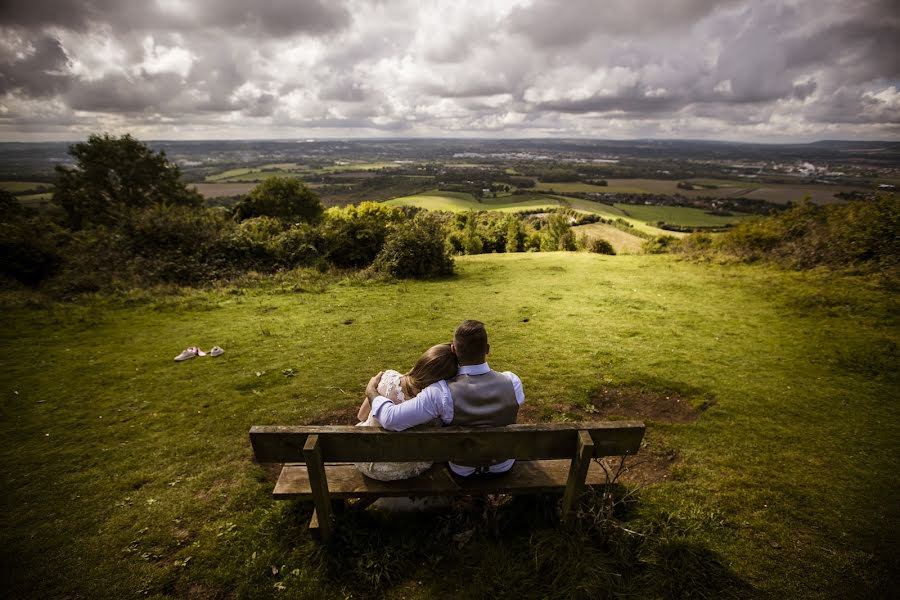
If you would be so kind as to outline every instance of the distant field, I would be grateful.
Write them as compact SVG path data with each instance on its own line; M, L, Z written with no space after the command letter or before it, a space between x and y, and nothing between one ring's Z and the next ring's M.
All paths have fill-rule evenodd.
M206 198L212 198L247 194L251 190L258 184L254 182L236 183L219 182L221 183L201 183L193 184L193 187L202 195Z
M864 188L848 186L835 186L824 184L768 184L743 180L691 179L686 181L699 185L715 185L715 189L708 188L685 190L677 188L678 180L634 179L607 179L609 186L596 186L579 182L539 183L535 188L540 191L553 190L560 193L592 192L607 193L666 194L680 194L687 197L709 196L726 197L743 197L766 200L777 203L798 202L808 195L814 203L821 204L841 202L834 194L843 191L858 191Z
M378 170L384 168L398 168L402 166L410 166L393 162L369 162L367 163L356 163L352 164L327 166L317 170L317 172L327 173L328 172L336 172L360 170Z
M573 227L573 231L577 236L584 235L589 239L594 239L599 238L608 241L613 247L617 254L637 254L641 252L641 245L645 241L641 238L625 232L610 225L602 223L593 223L589 224Z
M14 194L35 189L42 186L48 188L54 188L53 184L42 182L18 181L0 181L0 189Z
M253 167L230 169L214 175L210 175L206 177L206 182L215 182L222 183L232 181L259 181L276 176L291 176L298 177L311 171L304 166L297 163L274 163Z
M656 223L660 221L671 224L692 227L699 227L722 226L733 224L752 216L748 214L735 214L731 216L710 215L700 209L685 207L655 206L616 204L616 207L631 216L648 223Z
M616 181L628 182L633 180L611 180L609 186L600 186L578 182L557 182L547 183L541 182L536 185L535 189L539 191L551 191L562 193L597 192L614 193L650 193L647 189L631 184L627 184L612 183Z

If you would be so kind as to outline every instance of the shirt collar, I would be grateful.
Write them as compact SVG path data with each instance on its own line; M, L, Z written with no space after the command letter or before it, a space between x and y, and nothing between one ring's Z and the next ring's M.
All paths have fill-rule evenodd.
M482 363L477 365L472 365L460 366L458 373L460 375L481 375L490 372L490 369L487 363Z

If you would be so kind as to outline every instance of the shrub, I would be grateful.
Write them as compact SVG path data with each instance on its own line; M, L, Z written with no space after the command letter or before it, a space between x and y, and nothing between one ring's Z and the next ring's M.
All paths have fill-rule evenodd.
M679 250L685 253L699 256L709 252L713 246L713 237L707 233L693 233L680 240L679 246Z
M325 221L321 228L321 240L324 258L338 267L365 267L373 262L383 247L390 225L405 221L405 214L401 209L371 202L364 202L358 205L351 205L341 208L332 208L327 211Z
M247 197L238 203L235 208L235 215L240 220L255 217L264 216L273 217L290 223L301 222L316 223L321 219L324 209L317 194L308 188L298 179L291 177L272 177L265 180L254 188Z
M277 254L281 265L290 268L311 265L321 258L322 237L319 230L307 224L299 224L293 226L278 236L276 240Z
M612 245L607 240L599 238L595 238L587 241L586 248L589 252L607 255L615 255L616 253Z
M678 245L678 238L668 235L663 235L649 239L642 244L642 250L648 254L662 254L674 251Z
M546 226L542 230L543 238L540 247L541 250L548 251L565 250L563 251L572 251L576 250L576 240L568 219L564 214L558 213L554 213L549 216Z
M51 223L22 219L11 219L0 224L0 273L8 277L30 286L35 286L56 273L63 261L58 244L63 231Z
M448 248L444 240L444 228L438 216L420 213L410 222L393 227L373 265L376 271L401 278L427 278L452 274L454 269L453 261L448 252Z
M207 256L218 244L224 233L231 225L221 212L170 205L156 205L144 209L131 212L122 230L128 247L133 258L135 272L149 283L162 282L189 285L210 280L205 264Z

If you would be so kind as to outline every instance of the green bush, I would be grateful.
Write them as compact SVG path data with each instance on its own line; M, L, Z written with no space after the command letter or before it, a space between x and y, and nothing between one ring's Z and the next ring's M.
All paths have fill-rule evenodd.
M375 271L401 278L428 278L453 274L454 265L445 242L445 231L439 217L425 213L419 213L412 221L395 226L389 234L382 249L373 265Z
M323 255L328 261L339 267L365 267L372 263L378 255L384 245L390 226L406 219L404 212L399 208L371 202L364 202L358 205L351 205L341 208L332 208L327 211L325 220L321 228Z
M662 254L674 251L678 246L678 238L668 235L662 235L649 239L642 244L642 251L648 254Z
M323 244L320 230L307 224L299 224L293 226L279 235L276 240L277 254L281 265L288 268L311 265L321 259L322 254L320 250Z
M32 219L17 218L0 223L0 274L30 286L35 286L56 273L62 263L62 257L58 246L62 231L53 224Z
M572 230L567 216L558 212L554 212L548 219L546 224L542 229L542 241L539 248L544 251L573 251L577 249L575 236Z
M615 255L616 253L612 245L607 240L600 238L593 238L595 239L588 240L586 244L586 248L589 252L594 253L608 255Z
M256 217L264 216L276 218L286 222L294 223L298 222L317 223L322 217L324 210L318 195L298 179L291 177L272 177L265 180L254 188L248 195L235 206L235 215L240 220Z
M122 230L132 257L134 272L149 284L159 282L186 285L201 283L209 280L211 276L207 272L206 258L226 232L234 227L221 212L170 205L155 205L144 209L131 212Z

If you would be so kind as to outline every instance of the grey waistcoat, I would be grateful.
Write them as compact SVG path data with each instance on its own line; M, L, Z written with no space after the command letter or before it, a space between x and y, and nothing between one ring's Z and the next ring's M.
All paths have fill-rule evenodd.
M454 407L454 415L450 425L473 427L493 427L509 425L516 422L519 407L512 382L504 375L495 371L491 371L481 375L459 375L447 381Z

